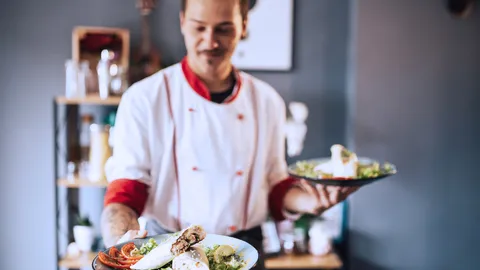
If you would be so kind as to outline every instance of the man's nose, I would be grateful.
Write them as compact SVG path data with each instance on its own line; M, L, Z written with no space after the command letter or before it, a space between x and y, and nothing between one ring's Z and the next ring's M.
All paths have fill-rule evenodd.
M219 44L216 38L214 31L209 29L210 30L205 31L204 33L204 37L205 45L207 50L211 50L215 49L219 47Z

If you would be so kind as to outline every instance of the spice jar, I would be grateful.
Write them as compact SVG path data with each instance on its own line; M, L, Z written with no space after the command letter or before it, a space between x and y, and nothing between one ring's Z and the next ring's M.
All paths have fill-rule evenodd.
M89 180L93 182L106 182L104 167L108 159L111 155L111 151L109 145L109 125L92 124L90 127L90 156L88 172L89 176Z

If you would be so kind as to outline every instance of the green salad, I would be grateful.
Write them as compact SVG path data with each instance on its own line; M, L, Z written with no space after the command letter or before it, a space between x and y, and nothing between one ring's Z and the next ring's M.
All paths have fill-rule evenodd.
M240 269L244 267L245 263L240 257L234 250L231 246L227 245L215 245L211 248L206 248L205 250L209 263L209 268L213 270L236 270Z
M325 161L318 160L314 161L310 160L304 161L298 161L292 169L291 167L292 173L302 177L317 179L326 179L338 177L344 179L358 179L373 178L388 174L395 173L395 167L391 164L387 162L382 165L378 162L374 161L368 164L361 162L355 153L349 150L341 144L335 144L330 147L331 156L330 160L323 160Z
M158 246L157 242L152 238L150 238L147 243L142 244L140 248L137 250L132 251L137 254L134 255L145 255Z
M370 164L363 164L359 163L357 169L357 175L356 179L374 178L382 175L392 173L394 170L394 166L390 163L385 163L381 166L379 162L374 162ZM320 170L315 171L315 167L322 163L310 161L297 161L292 171L297 175L312 178L324 179L334 177L330 174L319 171Z

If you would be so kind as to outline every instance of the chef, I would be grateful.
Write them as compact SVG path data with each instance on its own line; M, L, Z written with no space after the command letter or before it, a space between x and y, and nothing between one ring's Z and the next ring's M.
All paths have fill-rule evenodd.
M248 0L183 0L180 15L180 25L188 53L181 61L154 74L132 85L122 98L117 114L112 156L107 162L106 173L109 184L105 197L105 206L102 216L102 236L107 246L137 237L166 232L175 232L193 224L201 225L209 233L230 235L252 242L260 250L262 238L260 226L270 214L275 220L295 219L306 213L319 214L344 199L356 189L327 188L320 186L314 187L300 180L289 178L285 158L285 135L284 130L286 110L284 101L271 85L237 69L231 64L231 57L239 40L246 35ZM139 231L138 218L141 215L149 220L146 231Z

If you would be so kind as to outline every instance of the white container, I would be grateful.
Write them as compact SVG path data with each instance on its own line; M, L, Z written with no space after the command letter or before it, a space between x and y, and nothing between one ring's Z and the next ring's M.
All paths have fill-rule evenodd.
M83 252L87 252L91 251L92 248L94 243L95 237L95 232L93 227L89 226L84 226L76 225L78 226L74 226L73 230L75 243L77 244L79 250Z
M322 256L327 254L331 252L332 248L332 238L330 230L329 230L327 222L323 221L316 221L312 223L312 224L309 230L309 235L310 239L309 244L309 251L311 255L318 256Z
M268 254L271 253L276 253L281 251L281 245L280 240L278 236L276 225L274 221L266 221L266 222L262 224L261 229L262 227L263 240L263 244L264 252Z

